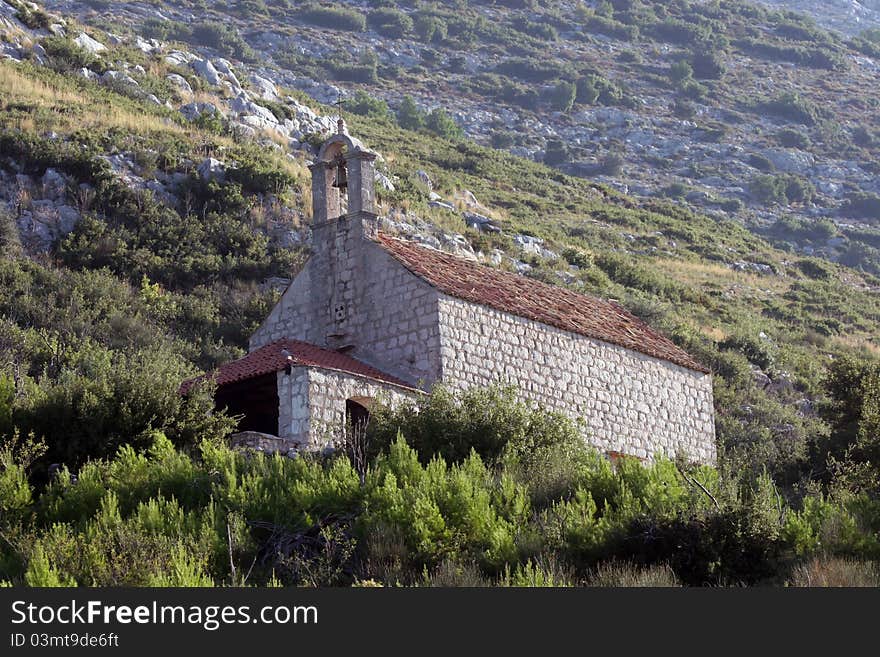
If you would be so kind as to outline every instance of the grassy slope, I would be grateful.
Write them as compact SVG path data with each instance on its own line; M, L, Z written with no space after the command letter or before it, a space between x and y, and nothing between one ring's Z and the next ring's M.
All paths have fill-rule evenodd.
M386 203L407 208L443 226L466 234L477 249L502 248L519 257L508 235L521 231L544 238L549 246L581 267L570 271L566 262L532 259L533 275L558 283L560 269L574 276L574 288L618 299L681 342L719 372L719 417L732 416L732 427L772 422L803 424L808 435L812 420L796 416L790 405L800 397L818 394L825 362L834 355L849 352L877 354L880 313L875 281L847 268L826 264L819 281L804 274L802 265L730 219L697 215L665 202L640 202L582 179L568 177L548 167L468 143L452 143L424 133L405 132L391 122L349 116L352 131L382 153L399 190L385 199ZM44 134L50 130L92 152L174 152L178 168L190 171L208 149L232 157L246 153L268 166L285 169L296 183L282 194L283 200L307 217L308 190L303 164L271 149L236 144L231 138L185 124L171 111L125 97L93 83L42 69L0 62L0 82L5 92L0 103L0 124L5 133ZM215 307L208 343L221 337L239 343L268 299L254 288L262 271L246 276L235 272L225 281L242 297L238 307L228 308L227 291L215 282L195 280L166 292L179 308L198 299ZM505 227L504 236L489 237L467 229L456 216L428 209L414 172L425 168L440 192L450 198L468 188ZM789 372L795 387L770 396L752 387L741 337L760 342L763 331L774 359L771 373ZM199 348L192 347L193 334L179 329L177 316L165 314L164 329L185 346L180 351L205 364L205 336L198 336ZM771 399L770 418L741 417L742 404ZM769 264L776 273L768 275L734 271L728 264L740 260ZM137 297L141 274L109 259L116 276L135 285L132 294ZM157 85L165 71L160 64L120 50L115 57L130 56L149 67L147 75ZM247 205L235 212L250 217L264 200L249 196ZM88 265L68 258L66 262L74 268ZM257 224L244 222L242 228L260 230Z

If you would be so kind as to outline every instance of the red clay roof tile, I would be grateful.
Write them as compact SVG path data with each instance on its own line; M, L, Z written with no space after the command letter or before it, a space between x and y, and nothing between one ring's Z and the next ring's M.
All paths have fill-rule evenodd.
M411 388L410 384L374 368L345 354L325 349L305 342L288 339L282 339L257 349L240 359L224 364L213 372L184 382L181 386L181 393L188 391L194 383L206 377L210 377L220 386L283 370L287 365L313 367L338 371L360 376L395 385ZM290 361L282 351L286 349L290 356Z
M487 306L575 333L620 346L656 358L666 360L686 368L706 373L709 371L686 352L615 302L594 297L459 258L455 256L380 233L379 242L389 253L409 270L445 294L467 301Z

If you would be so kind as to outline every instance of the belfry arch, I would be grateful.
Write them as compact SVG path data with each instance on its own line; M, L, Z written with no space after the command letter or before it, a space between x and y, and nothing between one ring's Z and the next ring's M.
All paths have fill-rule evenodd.
M314 162L310 167L312 174L313 216L313 224L317 225L343 217L364 214L376 216L378 212L375 191L375 161L378 155L364 146L360 141L349 136L343 119L339 118L337 132L324 142Z

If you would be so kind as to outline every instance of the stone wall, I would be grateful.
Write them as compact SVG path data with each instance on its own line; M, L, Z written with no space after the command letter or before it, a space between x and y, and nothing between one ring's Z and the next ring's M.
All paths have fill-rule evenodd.
M418 396L418 392L331 370L309 369L309 408L311 416L311 446L320 446L341 438L342 430L345 425L346 401L351 398L369 409L377 401L387 404L393 408L405 400Z
M429 386L440 378L439 292L403 267L377 243L368 240L364 242L365 261L363 294L358 313L351 324L355 348L349 353L354 357L419 388Z
M308 443L310 433L309 410L309 369L304 367L296 367L291 369L290 376L284 370L277 372L277 384L279 404L279 436L291 447Z
M617 346L551 327L493 309L442 295L439 301L443 380L452 390L503 382L512 383L520 389L524 398L563 412L574 419L584 418L588 442L602 450L649 458L658 453L674 456L680 452L693 461L712 463L716 456L711 376Z
M289 448L287 441L277 436L253 431L247 431L229 435L229 440L232 447L249 449L263 452L269 454L279 453L286 454Z
M359 234L359 218L346 218L315 229L314 252L304 268L287 289L279 302L250 340L250 349L253 350L280 338L296 339L332 349L348 347L347 354L414 385L430 385L440 378L438 303L439 295L434 288L404 268L377 243Z
M284 371L278 372L279 410L279 435L287 448L316 448L340 438L345 425L346 401L352 399L369 408L373 401L380 400L392 406L418 395L417 391L386 384L367 378L336 371L316 368L294 367L288 376Z
M279 339L286 338L308 341L314 334L314 327L321 318L315 316L310 304L311 281L315 264L310 260L290 284L278 302L261 325L252 335L249 341L249 351L253 351Z

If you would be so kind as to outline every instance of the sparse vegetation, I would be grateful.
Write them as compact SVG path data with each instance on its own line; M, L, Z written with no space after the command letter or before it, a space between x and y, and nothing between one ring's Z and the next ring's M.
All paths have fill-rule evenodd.
M543 409L526 408L496 389L459 396L436 390L421 414L409 409L376 414L369 474L362 480L345 456L292 460L240 454L223 444L230 418L211 410L208 389L184 400L175 393L180 380L242 354L249 334L278 298L263 282L297 271L306 249L273 240L309 210L305 163L258 134L259 145L233 133L218 114L187 122L177 112L73 75L85 65L97 74L128 59L144 89L161 89L167 72L185 73L199 102L220 100L188 70L116 45L108 55L92 56L65 37L41 38L48 65L0 63L0 168L40 180L50 167L64 177L64 201L82 213L74 231L35 257L19 237L21 218L33 202L24 192L0 212L0 490L0 581L32 585L348 584L369 581L390 585L877 585L877 413L878 299L880 201L849 186L837 195L838 213L790 216L834 193L749 154L781 147L851 159L870 175L878 131L870 99L851 93L862 131L827 99L847 87L838 64L846 44L822 31L744 3L606 3L581 17L583 39L617 39L611 64L546 56L551 41L569 39L558 24L511 12L511 21L482 21L474 7L388 3L364 11L312 3L290 11L309 26L419 38L426 47L417 66L390 65L370 50L336 52L318 62L283 42L277 57L302 77L350 79L357 91L343 107L352 132L380 152L397 189L381 199L439 223L487 254L500 248L503 266L528 261L530 275L619 300L713 368L720 456L717 469L663 461L646 466L626 460L614 466L573 439L572 425ZM526 124L494 122L487 132L496 147L543 148L545 164L593 166L588 175L630 172L630 108L639 108L644 83L669 91L670 78L659 64L675 63L675 99L650 111L691 121L716 143L755 113L770 118L739 163L762 170L736 189L704 201L709 217L682 206L690 190L716 171L700 165L686 182L663 182L662 194L640 199L464 139L454 94L444 109L411 97L379 99L390 83L411 92L437 71L458 71L466 95L535 112L596 112L597 140L535 142ZM206 45L238 66L255 56L248 35L213 11L200 25L150 22L146 36ZM771 67L777 59L835 72L823 93L770 67L780 89L762 97L738 87L743 53ZM497 235L466 228L457 213L429 209L416 171L425 170L444 199L469 189L504 227ZM145 181L177 179L173 203L123 182L107 161L116 155L136 164ZM525 257L512 243L517 232L540 237L559 260ZM504 61L471 70L476 43L507 53ZM225 161L223 180L203 180L194 167L212 155ZM259 103L279 119L292 117L286 91ZM771 51L750 45L750 23L770 26ZM236 4L255 15L277 16L280 3ZM270 554L245 580L231 563L249 565L257 554ZM285 553L283 546L306 535L313 549ZM749 233L741 219L760 212L764 223ZM669 171L680 154L656 159L657 171ZM870 52L877 40L868 32L856 45ZM534 2L531 12L546 19L550 10Z

